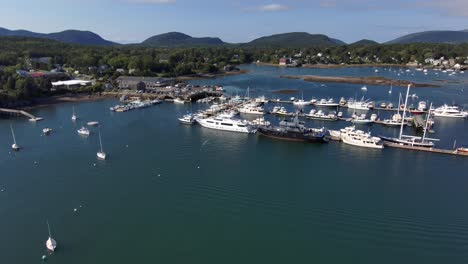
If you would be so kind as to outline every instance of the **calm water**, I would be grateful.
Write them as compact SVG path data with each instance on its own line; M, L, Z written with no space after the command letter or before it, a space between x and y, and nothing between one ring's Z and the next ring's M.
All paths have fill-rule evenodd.
M468 259L468 183L466 158L390 149L379 151L357 148L334 142L325 145L282 142L251 135L224 132L180 125L176 120L177 116L204 106L163 104L150 108L123 113L113 113L108 110L115 100L74 104L80 120L75 124L70 121L73 104L64 104L36 110L35 114L47 119L34 125L22 119L0 120L0 195L0 249L1 263L41 263L47 237L46 218L50 222L53 235L59 243L59 251L48 259L48 263L245 263L343 263L351 261L361 263L466 263ZM364 75L373 74L373 68L331 70L259 68L250 65L251 74L213 80L226 86L229 92L243 94L248 86L268 96L270 90L291 88L304 90L304 97L351 97L360 92L359 86L341 84L322 87L318 84L275 78L282 74L323 74ZM451 146L454 139L461 143L468 143L467 120L445 121L436 120L436 134L431 136L441 138L440 146ZM460 85L452 84L442 88L413 90L424 100L432 100L438 104L455 100L459 105L468 104L467 94ZM110 156L107 161L99 162L95 159L98 146L97 128L93 128L91 136L85 139L77 135L76 130L88 120L100 120L104 147ZM365 96L375 100L398 100L397 88L389 99L386 87L368 86L369 90ZM24 149L17 153L8 153L11 144L10 123L14 126L18 142ZM344 127L346 123L308 122L312 126ZM397 129L372 127L374 133L397 134ZM41 136L41 129L47 126L55 129L50 137Z

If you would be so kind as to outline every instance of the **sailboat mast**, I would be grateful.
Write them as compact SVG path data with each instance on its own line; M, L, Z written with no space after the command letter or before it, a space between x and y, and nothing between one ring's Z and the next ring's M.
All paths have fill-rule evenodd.
M399 116L399 112L401 103L401 91L399 94L399 99L397 109L397 113Z
M101 152L103 152L103 148L102 144L101 133L99 129L99 139Z
M50 239L51 236L51 234L50 227L47 219L46 221L48 229L49 237Z
M408 98L411 85L412 84L408 84L406 96L405 101L403 113L402 118L401 126L400 130L399 139L401 139L403 131L403 129L405 118L406 111Z
M15 144L16 144L16 140L13 128L11 124L10 125L11 130L14 143Z
M426 122L425 124L424 131L423 135L422 142L426 139L425 138L427 131L428 127L428 123L430 115L430 110L427 114ZM432 102L431 102L429 110L430 109L432 108Z

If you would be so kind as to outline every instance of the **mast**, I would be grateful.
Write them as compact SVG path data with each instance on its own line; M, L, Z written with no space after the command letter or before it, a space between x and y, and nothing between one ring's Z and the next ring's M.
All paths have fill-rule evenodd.
M75 107L73 105L73 116L75 116Z
M425 124L424 131L422 139L422 142L424 142L428 127L428 123L430 115L430 110L427 114L426 122ZM429 110L430 109L432 108L432 102L431 102Z
M16 146L16 140L13 128L11 124L10 125L11 130L14 143Z
M399 100L397 108L397 113L399 116L399 111L401 103L401 91L399 94Z
M402 118L401 126L399 135L399 139L401 139L403 131L403 129L405 118L406 111L408 98L411 85L412 84L408 84L407 91L406 95L404 108Z
M49 238L53 237L51 235L50 227L47 219L46 221L48 229L49 237Z
M99 129L99 139L100 145L101 153L103 153L103 148L102 144L101 133Z

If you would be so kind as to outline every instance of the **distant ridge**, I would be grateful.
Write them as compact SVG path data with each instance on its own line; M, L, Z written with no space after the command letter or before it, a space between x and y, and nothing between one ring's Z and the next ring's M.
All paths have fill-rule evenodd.
M304 32L292 32L290 33L276 34L274 35L262 37L254 40L248 43L243 44L243 46L256 47L282 47L299 48L315 46L328 46L341 45L345 44L343 41L331 38L325 35L321 34L311 34Z
M0 27L0 36L7 36L30 37L43 38L55 40L62 42L69 43L79 44L84 45L97 45L104 46L115 45L118 44L104 39L95 33L89 31L71 30L67 30L55 33L51 33L47 34L34 32L25 30L10 30Z
M399 44L420 43L444 43L453 44L468 43L468 30L458 31L441 30L439 31L428 31L415 33L403 36L385 43L386 44Z
M349 45L359 46L374 45L378 45L379 43L375 41L366 39L361 39L363 40L360 40L350 44Z
M150 46L161 47L186 47L209 46L220 46L228 43L223 42L220 38L206 37L196 38L183 33L177 32L169 32L162 34L153 36L145 40L141 44Z

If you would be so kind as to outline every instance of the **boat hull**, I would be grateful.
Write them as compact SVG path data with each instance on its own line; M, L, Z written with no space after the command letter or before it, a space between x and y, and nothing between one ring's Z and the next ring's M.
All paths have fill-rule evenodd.
M279 130L269 129L267 128L261 127L257 129L257 131L260 135L272 138L291 141L309 142L314 143L324 143L328 142L328 138L322 133L316 133L315 135L311 133L310 134L306 134L299 132L295 132Z
M392 143L394 143L402 145L417 147L422 147L431 148L435 145L433 143L429 142L430 143L419 142L409 141L401 139L396 138L392 138L380 136L380 138L384 141Z

